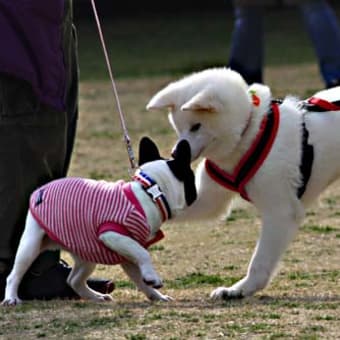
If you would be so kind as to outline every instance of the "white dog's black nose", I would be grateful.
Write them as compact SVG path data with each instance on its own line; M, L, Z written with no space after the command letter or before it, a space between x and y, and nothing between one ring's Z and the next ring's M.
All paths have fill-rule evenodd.
M176 158L177 144L172 148L171 152L171 156L174 158Z

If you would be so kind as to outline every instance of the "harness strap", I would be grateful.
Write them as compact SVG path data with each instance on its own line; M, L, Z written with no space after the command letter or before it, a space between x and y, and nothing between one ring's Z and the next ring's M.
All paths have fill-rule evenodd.
M162 221L164 222L172 217L170 207L164 194L161 190L157 183L150 177L145 173L138 169L132 179L138 181L142 186L146 193L148 194L158 207L160 211L162 217Z
M302 152L300 165L301 183L300 187L298 188L297 193L298 198L301 198L304 193L306 189L306 187L311 175L312 168L314 157L314 149L312 145L308 144L308 141L309 133L307 129L304 121L303 120L302 126L303 130L302 139Z
M335 111L339 111L340 109L340 101L329 102L329 101L315 97L310 97L305 104L306 109L309 111L318 112Z
M278 131L280 116L279 107L277 102L272 102L270 110L267 115L265 115L261 123L259 131L250 147L236 166L231 174L228 173L219 167L209 159L206 159L205 164L207 172L212 179L224 187L240 194L246 200L250 201L245 189L245 186L256 173L267 157L270 151Z
M314 157L314 149L312 145L308 144L308 139L309 133L305 125L304 121L302 127L303 128L302 151L301 161L300 166L300 172L302 179L302 183L297 192L298 197L301 198L304 193L311 174ZM314 97L310 97L307 101L303 102L303 106L307 111L316 112L340 111L340 101L329 102L329 101L320 98Z

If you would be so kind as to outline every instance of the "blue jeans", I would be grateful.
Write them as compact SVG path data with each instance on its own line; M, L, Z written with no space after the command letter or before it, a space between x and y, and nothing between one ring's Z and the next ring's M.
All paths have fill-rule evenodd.
M327 2L323 0L316 0L314 1L305 2L299 6L304 23L314 47L318 60L320 71L327 88L340 83L340 26L336 14ZM246 6L242 7L235 7L235 17L234 30L232 35L231 52L228 66L241 74L249 84L256 82L263 82L264 39L263 36L263 16L264 8L259 6Z

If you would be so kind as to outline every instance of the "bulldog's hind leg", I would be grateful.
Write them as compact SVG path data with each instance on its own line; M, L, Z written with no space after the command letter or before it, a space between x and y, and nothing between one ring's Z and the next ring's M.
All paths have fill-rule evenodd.
M111 295L107 294L102 294L95 291L90 288L87 284L87 280L88 278L94 270L97 264L84 261L74 254L71 254L74 261L74 265L67 279L67 282L70 286L80 297L84 299L88 299L98 301L112 301Z
M28 212L26 220L25 228L18 247L13 267L11 272L8 277L5 292L5 296L2 305L10 306L22 303L18 296L18 289L24 275L31 265L41 252L41 246L45 233L34 218L30 212Z

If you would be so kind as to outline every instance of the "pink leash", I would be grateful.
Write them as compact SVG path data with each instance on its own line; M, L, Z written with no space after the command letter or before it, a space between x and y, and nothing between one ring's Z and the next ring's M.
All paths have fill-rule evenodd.
M98 15L95 3L95 0L91 0L92 7L97 26L105 58L107 66L111 81L113 93L114 95L117 107L119 113L120 121L124 136L131 168L132 171L136 168L134 155L130 139L126 126L124 116L122 111L118 94L117 90L112 71L112 69L109 58L101 27L100 21Z

